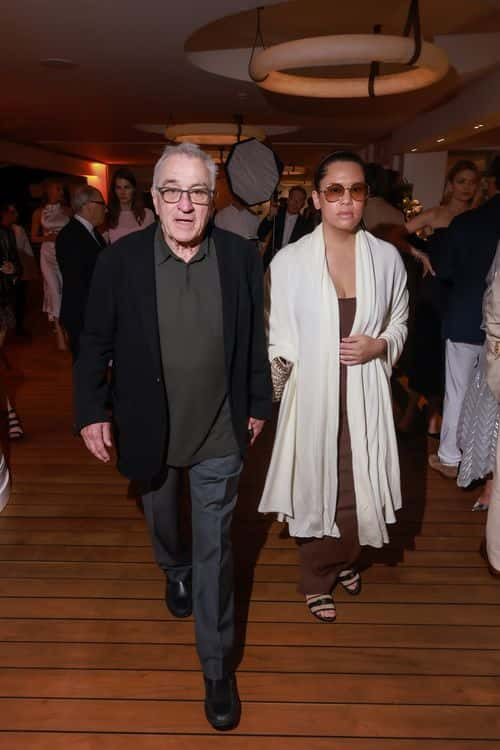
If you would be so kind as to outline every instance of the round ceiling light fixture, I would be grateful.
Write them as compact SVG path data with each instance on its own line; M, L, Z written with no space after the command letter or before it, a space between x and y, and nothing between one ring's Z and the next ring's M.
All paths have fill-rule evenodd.
M256 126L243 124L240 126L236 123L189 123L169 126L165 128L164 135L167 140L178 142L191 142L199 145L216 146L234 145L239 140L246 140L251 138L255 138L259 141L264 141L266 137L266 133L263 128Z
M335 35L296 40L276 45L254 52L250 64L250 76L260 87L269 91L296 96L323 98L357 98L369 96L369 81L368 77L334 78L301 76L280 72L291 69L336 65L370 64L374 61L405 64L410 60L415 49L414 39L392 35L381 35L360 34L356 35ZM445 76L450 66L446 53L438 47L428 42L422 42L420 55L415 63L416 67L400 73L377 76L374 81L374 96L400 94L429 86Z

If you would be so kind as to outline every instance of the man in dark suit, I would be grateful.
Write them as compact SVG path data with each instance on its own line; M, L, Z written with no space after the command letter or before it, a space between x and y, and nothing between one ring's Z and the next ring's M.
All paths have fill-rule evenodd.
M281 248L312 232L316 226L311 217L305 217L301 213L306 201L307 194L304 188L299 185L291 188L289 192L287 206L279 208L272 203L268 216L261 221L258 230L258 237L262 242L271 231L269 243L263 258L264 269L266 270L274 256Z
M75 372L76 422L89 450L102 461L110 460L112 419L120 472L144 485L143 506L157 562L167 575L166 603L173 616L184 617L194 611L197 647L205 678L207 719L216 729L228 729L238 724L240 709L232 662L234 606L230 528L242 463L248 444L253 444L271 413L271 385L263 321L262 266L253 243L210 225L217 168L209 156L191 143L167 147L155 168L152 195L160 223L123 238L101 254L94 273ZM178 534L178 495L182 470L188 470L192 505L192 555ZM110 393L104 376L110 358L114 363ZM108 413L109 398L112 403L112 417Z
M461 454L457 441L457 431L461 408L474 367L477 362L485 337L482 327L482 303L486 285L486 278L495 254L500 237L500 158L496 157L487 175L489 200L478 208L457 216L443 234L432 260L437 277L448 285L447 304L443 319L443 333L446 343L445 393L440 443L438 453L429 455L429 465L444 476L454 479L457 475Z
M98 254L106 244L96 228L104 221L106 206L102 195L99 190L87 185L81 185L75 191L72 202L74 216L58 234L56 241L56 256L62 274L63 284L60 320L68 335L70 348L74 360L78 357L80 336L83 328L85 310L92 277Z

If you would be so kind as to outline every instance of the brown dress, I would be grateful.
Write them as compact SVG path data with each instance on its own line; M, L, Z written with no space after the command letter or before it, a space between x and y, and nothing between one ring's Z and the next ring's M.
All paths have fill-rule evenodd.
M360 554L352 464L352 458L347 413L347 366L340 364L340 373L338 455L338 494L335 520L341 534L340 538L332 537L297 539L299 547L299 581L298 590L305 595L329 593L335 585L339 572L352 567ZM339 302L340 338L349 336L353 325L356 309L356 298L340 298Z

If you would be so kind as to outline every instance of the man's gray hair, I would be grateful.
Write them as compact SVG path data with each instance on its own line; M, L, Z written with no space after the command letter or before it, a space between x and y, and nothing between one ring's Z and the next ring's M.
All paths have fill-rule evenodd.
M211 190L215 189L217 173L217 166L213 159L196 144L188 142L183 142L178 145L170 145L166 146L162 155L156 164L154 169L153 180L153 189L160 187L159 182L160 173L164 163L171 157L175 155L183 155L194 159L198 159L203 162L207 169L209 174L209 186Z
M76 188L73 194L72 201L71 201L73 210L77 213L81 210L82 207L92 200L101 199L101 194L95 187L87 185L81 185Z

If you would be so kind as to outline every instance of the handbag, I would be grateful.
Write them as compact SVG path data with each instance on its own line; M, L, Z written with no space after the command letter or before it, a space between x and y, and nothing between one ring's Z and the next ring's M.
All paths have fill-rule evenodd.
M273 402L279 402L281 399L287 382L293 367L293 363L286 360L280 357L274 358L271 363L271 375L273 392L273 396L272 398Z

